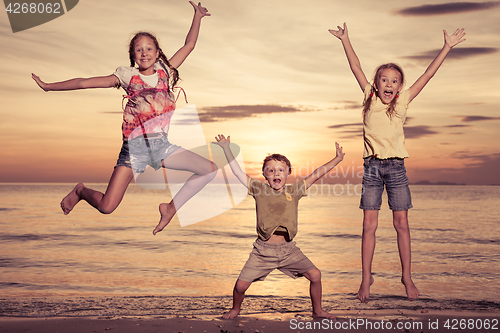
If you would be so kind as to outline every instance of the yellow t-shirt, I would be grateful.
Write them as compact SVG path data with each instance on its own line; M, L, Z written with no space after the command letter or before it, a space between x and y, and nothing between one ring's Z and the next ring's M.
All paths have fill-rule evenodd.
M407 158L409 155L405 147L405 140L403 128L409 103L410 91L405 90L399 93L394 114L390 118L386 113L388 105L384 104L375 94L372 98L372 101L369 109L365 116L365 120L363 125L364 143L364 149L363 158L370 157L375 157L380 159L395 158ZM371 86L369 83L364 90L364 94L365 102L371 92Z
M256 204L257 228L258 237L264 241L268 240L275 231L286 229L290 241L296 236L298 228L298 203L299 199L307 194L306 184L304 180L298 182L294 184L286 185L282 191L278 192L272 189L269 185L258 180L250 178L248 185L248 194L254 197Z

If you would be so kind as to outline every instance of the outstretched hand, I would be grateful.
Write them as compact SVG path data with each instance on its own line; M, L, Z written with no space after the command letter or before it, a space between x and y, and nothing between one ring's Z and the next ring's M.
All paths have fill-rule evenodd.
M460 29L457 29L452 35L448 35L447 31L443 29L444 34L445 44L449 46L451 48L460 43L466 40L464 37L466 33L464 32L464 28Z
M201 17L208 16L212 16L210 15L212 14L208 13L208 9L202 6L200 1L197 6L193 1L189 1L189 2L193 7L195 11L195 15L197 14L201 16Z
M338 30L329 29L329 32L333 35L342 40L343 38L347 38L348 36L348 30L345 22L344 21L343 28L337 25Z
M219 145L222 148L229 147L230 143L230 136L227 137L227 139L224 135L220 134L214 138L217 139L215 140L217 141L212 143Z
M46 87L46 83L41 80L38 76L32 73L32 77L37 84L38 84L40 88L44 90L46 92L49 90Z
M339 160L344 160L343 159L345 155L345 153L343 153L343 149L337 142L335 143L336 149L336 157L338 157L341 159Z

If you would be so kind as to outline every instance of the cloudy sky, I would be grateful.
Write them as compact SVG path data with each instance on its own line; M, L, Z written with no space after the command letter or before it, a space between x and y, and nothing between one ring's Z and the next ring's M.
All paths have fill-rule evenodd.
M269 153L279 152L289 157L300 176L334 157L336 140L343 146L346 156L337 173L347 175L348 181L359 182L358 172L362 161L361 91L348 66L340 41L327 31L347 21L352 43L360 59L366 75L371 78L376 67L385 62L398 62L405 71L408 87L421 75L443 45L443 28L452 33L457 28L466 28L467 40L452 50L442 67L418 97L411 103L405 128L407 148L411 156L406 163L411 183L426 180L486 185L500 183L498 168L500 161L500 81L500 1L446 2L414 0L410 1L270 0L213 0L203 2L213 16L203 19L200 37L196 48L179 70L189 103L179 100L178 108L195 104L207 142L220 132L229 136L241 148L248 172L255 175L264 157ZM184 0L106 1L82 0L71 11L53 21L13 34L6 12L0 13L0 79L1 108L0 137L2 141L0 164L0 182L107 182L117 159L121 143L121 103L123 91L112 89L44 93L31 79L32 71L48 82L80 77L109 75L119 66L128 65L127 43L136 31L147 30L156 34L165 53L171 55L182 46L192 18L193 8ZM344 176L332 180L345 183Z

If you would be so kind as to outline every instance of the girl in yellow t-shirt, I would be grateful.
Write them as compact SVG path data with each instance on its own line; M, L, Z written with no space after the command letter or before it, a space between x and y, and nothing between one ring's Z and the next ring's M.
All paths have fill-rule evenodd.
M374 281L371 270L375 244L375 234L378 224L378 213L380 209L383 190L385 185L387 190L389 206L393 213L393 223L396 230L400 258L402 266L402 282L405 286L408 299L413 300L419 296L419 292L411 278L411 245L408 221L408 209L412 208L410 191L404 161L408 156L404 143L403 125L405 121L408 104L416 97L437 71L452 48L466 39L464 29L458 29L450 36L444 29L444 45L442 49L426 70L409 89L402 91L404 83L404 75L402 70L398 65L390 63L382 65L377 69L372 85L368 81L362 70L359 59L355 53L349 39L346 23L342 27L338 26L338 30L329 30L331 34L340 39L344 48L350 67L354 75L365 95L363 112L364 162L363 189L360 206L364 210L362 244L362 280L357 296L361 302L367 302L369 298L370 288Z

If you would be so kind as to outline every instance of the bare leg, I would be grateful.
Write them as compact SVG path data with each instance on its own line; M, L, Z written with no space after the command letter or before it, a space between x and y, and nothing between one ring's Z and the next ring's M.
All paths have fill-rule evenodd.
M65 215L69 214L76 204L81 200L85 201L105 215L114 211L121 201L126 190L130 182L133 178L133 170L124 166L120 166L114 169L105 194L86 187L81 183L77 184L73 190L61 201L61 207Z
M376 241L375 233L378 226L378 210L364 210L362 244L362 281L357 296L360 301L364 303L368 303L370 292L370 287L374 281L371 270L372 270L372 264Z
M322 309L322 292L321 273L319 269L315 268L303 274L310 282L310 295L312 303L312 310L313 308L312 314L313 318L322 318L335 319L334 315L327 312Z
M252 282L248 282L242 281L238 279L235 284L233 291L233 306L231 310L225 313L221 316L225 319L230 319L234 318L238 316L241 309L241 306L244 299L246 290L250 287L251 283Z
M411 243L409 227L408 222L408 211L393 211L393 223L397 233L397 239L400 258L401 263L402 267L402 277L401 281L405 286L408 299L411 300L418 298L419 292L411 278Z
M160 204L159 209L161 217L159 222L153 232L154 235L163 230L168 224L179 209L217 175L217 166L210 161L196 154L179 147L175 152L163 161L163 167L176 170L186 170L194 173L185 183L172 200L168 203L164 203Z

